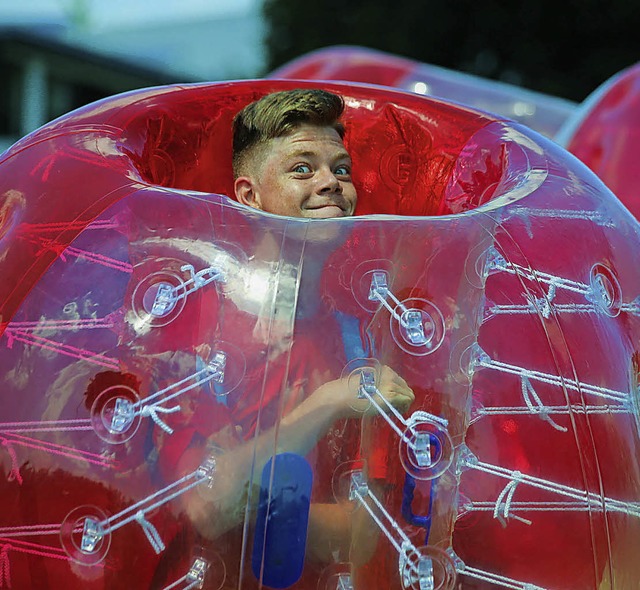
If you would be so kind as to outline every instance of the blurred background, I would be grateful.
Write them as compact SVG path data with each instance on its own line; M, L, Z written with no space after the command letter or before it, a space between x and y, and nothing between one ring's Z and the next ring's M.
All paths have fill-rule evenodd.
M49 120L94 100L132 89L163 84L260 77L291 60L317 48L343 44L363 46L500 81L579 102L609 77L640 60L640 7L637 0L537 0L533 2L446 0L249 0L0 0L0 67L3 90L0 94L0 151Z

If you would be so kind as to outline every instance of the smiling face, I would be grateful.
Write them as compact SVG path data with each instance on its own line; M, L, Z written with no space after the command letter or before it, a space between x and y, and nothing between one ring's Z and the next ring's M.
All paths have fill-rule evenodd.
M252 161L248 169L252 171L235 180L235 195L240 202L260 210L276 214L304 218L323 219L353 215L357 200L357 194L351 178L351 160L337 131L331 127L302 124L289 134L269 140L262 145L256 147L251 157Z

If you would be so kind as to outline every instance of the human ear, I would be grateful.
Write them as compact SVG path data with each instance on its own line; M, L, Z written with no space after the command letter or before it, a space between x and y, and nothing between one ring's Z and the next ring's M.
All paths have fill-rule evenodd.
M239 202L250 207L262 210L262 203L253 181L250 177L242 176L236 179L234 183L234 190L236 198Z

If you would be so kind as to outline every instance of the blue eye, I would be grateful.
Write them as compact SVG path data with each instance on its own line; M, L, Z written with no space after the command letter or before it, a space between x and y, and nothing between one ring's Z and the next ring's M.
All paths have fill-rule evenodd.
M294 167L293 171L297 173L305 174L309 174L312 171L310 166L306 164L299 164Z
M351 172L350 168L349 167L345 165L341 165L336 168L334 174L337 176L350 176Z

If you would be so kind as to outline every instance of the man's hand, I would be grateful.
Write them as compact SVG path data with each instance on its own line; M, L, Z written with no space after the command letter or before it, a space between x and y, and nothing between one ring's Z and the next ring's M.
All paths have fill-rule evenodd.
M368 398L358 398L358 391L353 377L350 379L345 377L326 383L314 392L313 397L333 406L337 418L371 416L376 414L377 410ZM404 379L388 366L382 366L376 383L377 393L373 395L373 399L386 411L388 409L385 400L401 413L405 413L414 401L415 395Z

